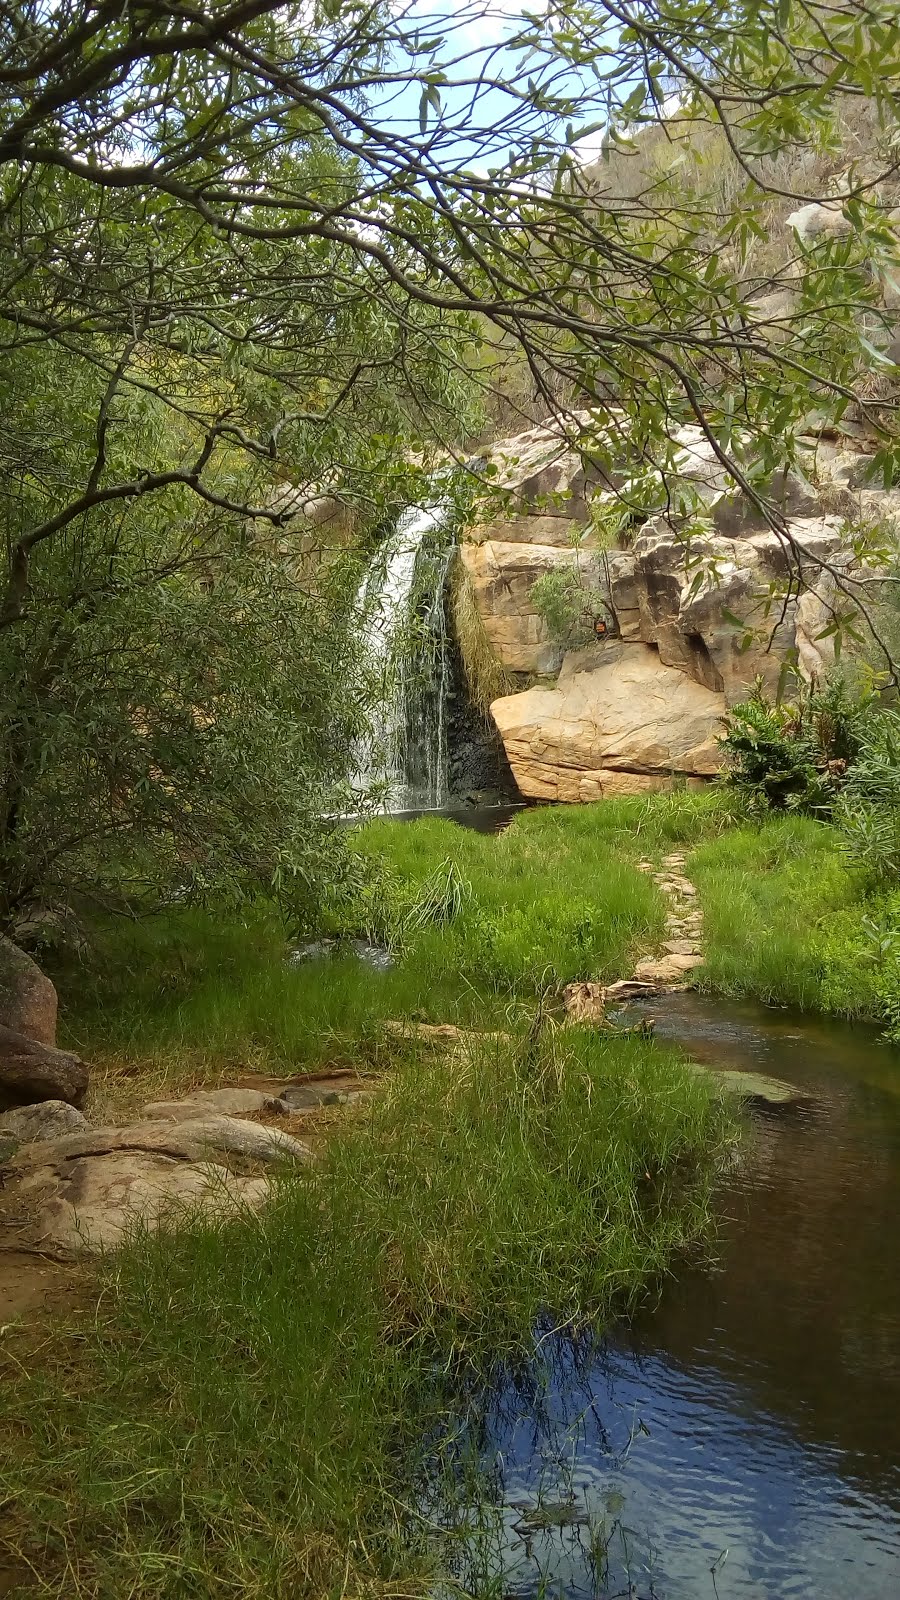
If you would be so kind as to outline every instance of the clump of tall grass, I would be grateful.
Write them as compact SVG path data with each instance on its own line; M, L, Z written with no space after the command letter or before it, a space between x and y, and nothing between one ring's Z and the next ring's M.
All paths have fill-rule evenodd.
M727 1114L711 1088L653 1045L573 1030L472 1042L468 1055L420 1062L399 1074L373 1108L371 1124L353 1126L334 1139L319 1166L282 1178L266 1211L228 1224L209 1220L135 1240L105 1268L109 1291L74 1345L64 1337L36 1371L9 1359L0 1389L0 1425L18 1430L0 1470L0 1497L12 1514L12 1547L35 1563L40 1591L70 1598L119 1594L142 1600L185 1594L197 1600L283 1600L339 1594L420 1594L435 1580L434 1553L417 1512L424 1455L452 1419L460 1384L529 1349L536 1319L596 1326L632 1301L703 1229L715 1159L729 1136Z
M551 838L546 829L530 825L537 812L520 815L500 837L486 837L442 819L426 818L404 825L378 820L361 830L357 847L369 859L378 889L365 911L366 926L388 941L398 924L406 929L404 967L419 974L424 990L453 976L460 992L514 996L534 995L548 985L580 978L610 979L624 974L639 953L663 933L664 903L655 885L639 872L617 838L601 826L585 829L560 827ZM452 868L469 892L455 895L452 917L423 916L416 927L414 908L428 903L433 882Z
M487 722L492 701L515 692L517 683L498 658L486 631L476 600L472 581L461 557L458 553L451 572L451 601L455 637L458 642L470 700Z

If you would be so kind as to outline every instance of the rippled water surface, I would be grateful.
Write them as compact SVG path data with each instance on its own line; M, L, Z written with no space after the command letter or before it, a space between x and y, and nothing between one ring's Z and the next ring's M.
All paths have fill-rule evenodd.
M487 1454L497 1464L500 1489L488 1567L503 1573L502 1593L527 1596L654 1595L676 1600L891 1600L900 1594L900 1055L868 1031L681 994L648 1005L660 1036L682 1041L698 1060L785 1078L809 1091L809 1103L753 1117L749 1157L721 1197L723 1224L714 1267L684 1273L664 1291L662 1301L585 1365L560 1338L543 1347L551 1374L540 1401L510 1387L497 1397L488 1421Z

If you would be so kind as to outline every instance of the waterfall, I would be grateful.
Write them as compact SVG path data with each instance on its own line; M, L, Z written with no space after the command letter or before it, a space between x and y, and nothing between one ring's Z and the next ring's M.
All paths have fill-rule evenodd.
M376 699L371 716L371 736L359 753L354 788L368 790L376 785L384 791L384 811L439 807L447 800L447 694L449 683L449 657L445 610L445 582L454 547L452 521L445 505L409 509L401 515L392 534L380 545L357 593L356 611L361 620L365 665L374 682Z

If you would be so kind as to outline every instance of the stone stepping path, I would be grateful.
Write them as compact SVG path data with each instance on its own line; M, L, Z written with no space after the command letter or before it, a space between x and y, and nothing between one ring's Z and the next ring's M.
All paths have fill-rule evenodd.
M696 902L696 888L685 875L685 855L674 853L664 857L660 869L648 861L638 862L639 869L650 874L666 898L669 906L666 923L667 938L663 943L661 956L646 958L637 964L633 981L649 984L657 988L684 987L688 975L703 963L701 943L702 917Z
M684 874L686 857L678 852L664 857L660 867L647 860L638 861L638 869L652 875L667 900L666 938L660 955L646 958L638 963L632 977L609 985L589 981L567 984L563 997L567 1016L570 1021L604 1021L607 1006L657 993L688 988L691 973L704 962L701 945L702 916L697 903L696 888Z

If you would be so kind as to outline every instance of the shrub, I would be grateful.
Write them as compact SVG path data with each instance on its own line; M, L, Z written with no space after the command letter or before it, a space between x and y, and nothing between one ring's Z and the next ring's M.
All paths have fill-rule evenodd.
M874 884L883 884L895 880L900 874L900 713L893 709L882 709L863 732L858 753L848 773L836 815L845 835L848 854Z
M759 679L749 698L733 708L726 718L726 733L720 741L724 754L728 779L756 810L788 810L821 817L830 816L839 791L862 746L864 714L871 709L871 695L854 696L839 678L820 689L805 690L793 703L769 699Z
M591 643L596 636L595 619L605 617L607 606L603 593L586 585L577 566L555 567L543 574L533 585L530 592L530 600L535 610L544 621L551 639L563 648Z

